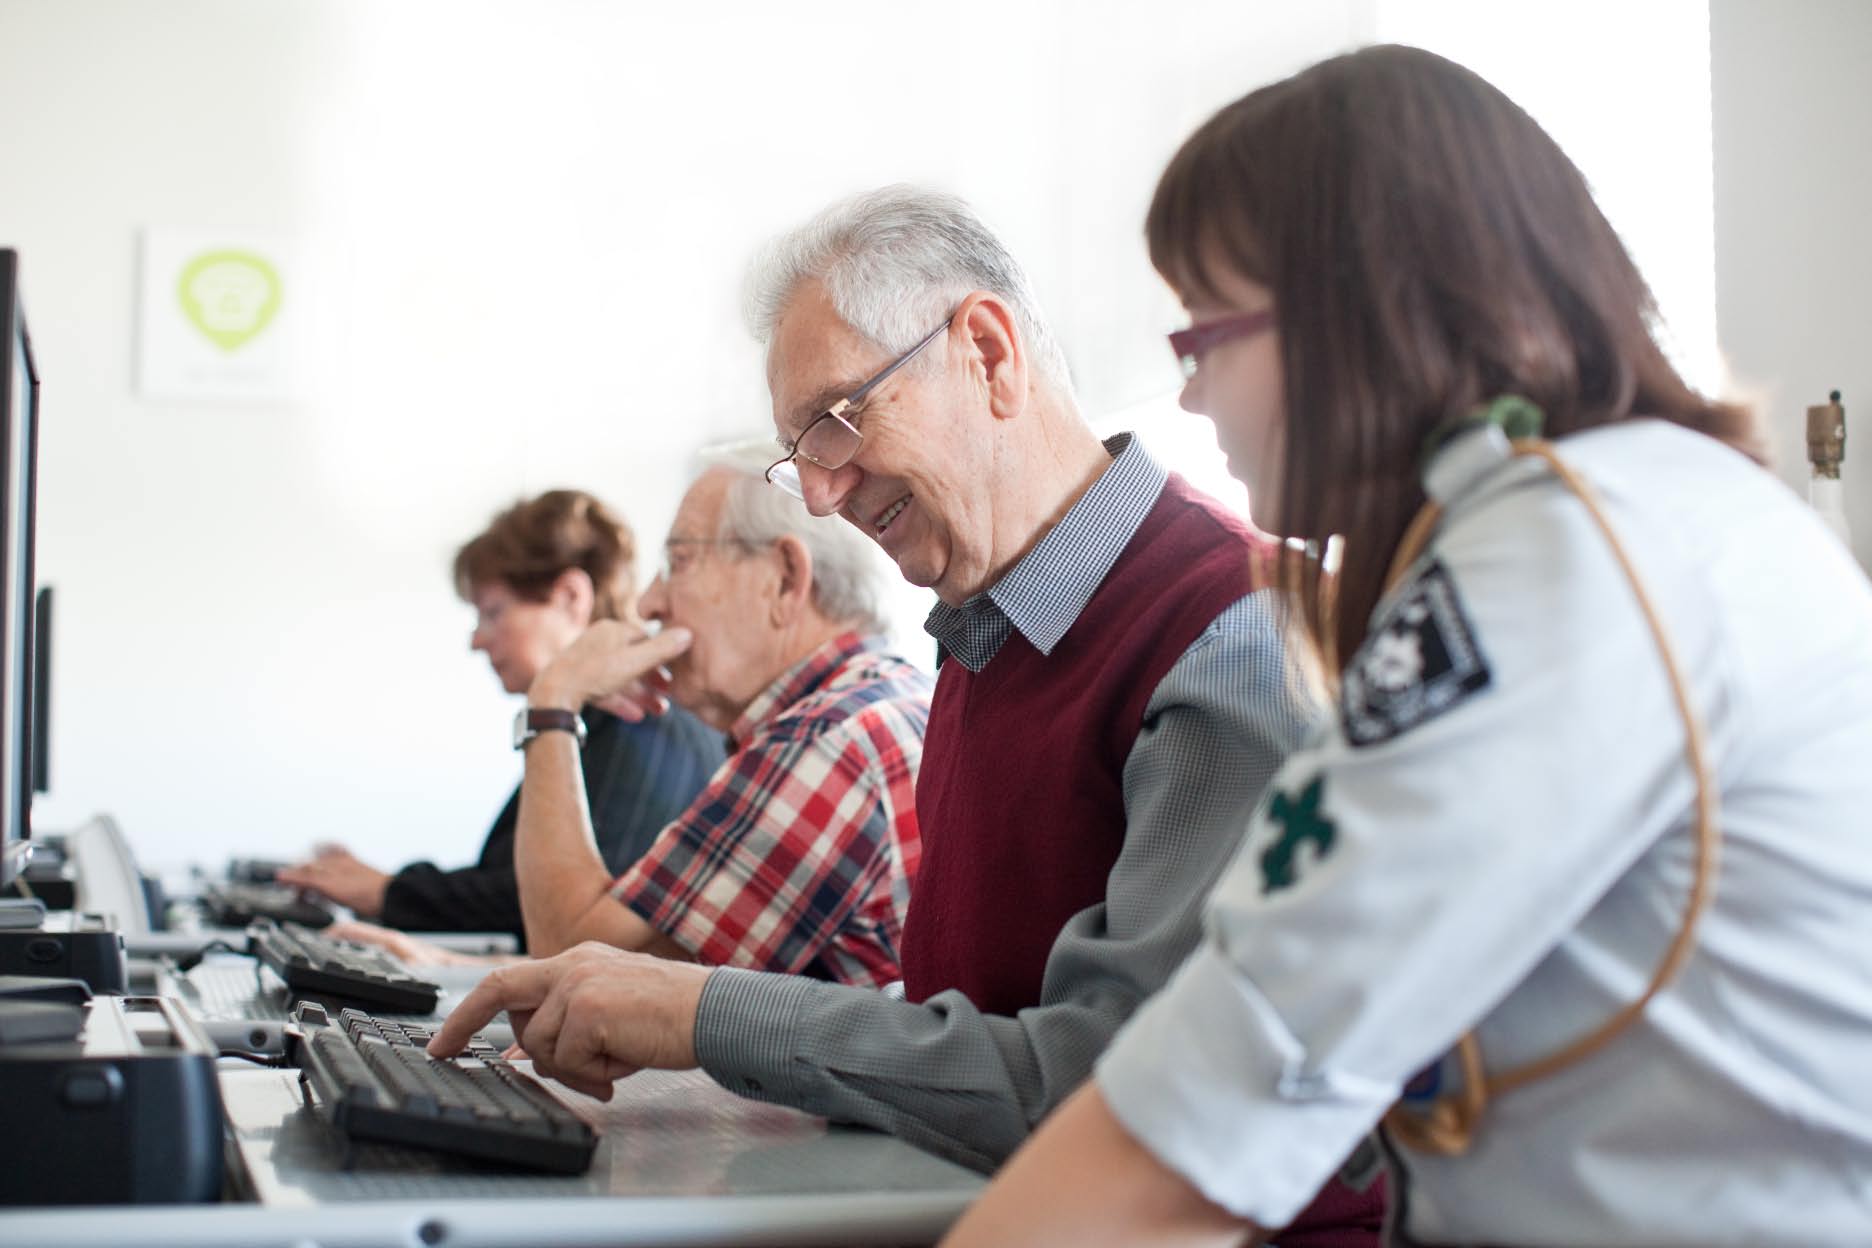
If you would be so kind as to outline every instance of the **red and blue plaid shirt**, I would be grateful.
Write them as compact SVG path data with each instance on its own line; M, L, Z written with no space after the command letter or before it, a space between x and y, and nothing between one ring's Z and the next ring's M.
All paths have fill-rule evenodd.
M847 632L786 672L753 701L730 731L731 755L689 807L613 885L611 894L706 963L799 974L875 988L898 979L902 925L921 852L913 795L932 687L928 676L885 649L883 639Z

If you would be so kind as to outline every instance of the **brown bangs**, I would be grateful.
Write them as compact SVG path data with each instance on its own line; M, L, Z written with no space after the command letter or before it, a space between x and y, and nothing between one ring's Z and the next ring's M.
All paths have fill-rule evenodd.
M1270 274L1261 243L1248 226L1260 197L1252 172L1226 159L1224 152L1245 111L1261 93L1257 92L1220 112L1184 142L1159 180L1146 218L1145 231L1149 256L1154 268L1177 292L1217 298L1221 295L1211 275L1218 263L1251 280L1266 283Z
M621 618L634 594L634 538L628 527L599 500L579 490L556 490L516 504L495 516L488 528L460 548L453 561L453 578L459 597L471 602L477 589L503 584L523 601L546 602L558 577L574 567L585 571L593 583L593 618Z
M545 602L555 577L568 565L543 557L547 552L529 550L511 526L485 532L462 547L454 560L454 579L457 592L464 601L471 601L477 588L498 584L504 585L524 601Z

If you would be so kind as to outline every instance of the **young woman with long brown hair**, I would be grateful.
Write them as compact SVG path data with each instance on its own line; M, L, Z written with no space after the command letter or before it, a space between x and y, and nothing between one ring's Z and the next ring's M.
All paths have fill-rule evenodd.
M1872 593L1857 565L1810 511L1761 467L1750 415L1695 394L1656 343L1651 295L1577 170L1531 118L1476 75L1429 53L1392 46L1332 59L1230 105L1191 137L1163 175L1146 226L1154 264L1181 296L1194 324L1172 339L1191 374L1184 405L1210 415L1260 524L1285 538L1296 621L1337 699L1331 730L1282 768L1208 909L1207 942L1115 1042L1093 1079L1034 1138L955 1234L956 1243L1232 1243L1282 1225L1330 1175L1391 1171L1395 1242L1418 1244L1872 1243L1872 1082L1863 1074L1872 1021ZM1313 556L1337 536L1344 562L1329 578Z

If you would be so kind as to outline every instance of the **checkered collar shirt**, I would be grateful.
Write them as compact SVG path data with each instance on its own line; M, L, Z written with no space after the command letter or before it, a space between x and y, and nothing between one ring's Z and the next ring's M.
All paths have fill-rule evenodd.
M729 730L727 745L731 754L746 748L774 721L859 656L884 651L887 644L882 636L866 636L854 631L848 631L820 647L782 674L751 702Z
M876 988L901 977L897 951L920 847L913 797L930 697L929 677L889 651L882 639L849 631L831 640L769 684L730 729L734 749L694 800L613 883L610 894L705 963L799 974Z
M986 667L1015 628L1042 655L1050 654L1082 612L1159 497L1169 474L1129 432L1115 435L1103 443L1113 462L1052 530L993 586L956 607L938 602L924 626L952 658L977 674Z

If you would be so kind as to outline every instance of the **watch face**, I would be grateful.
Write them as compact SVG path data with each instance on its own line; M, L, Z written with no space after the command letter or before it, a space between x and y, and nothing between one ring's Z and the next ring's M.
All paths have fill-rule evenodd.
M536 734L528 725L528 712L524 707L516 715L513 728L513 745L515 749L520 749Z

